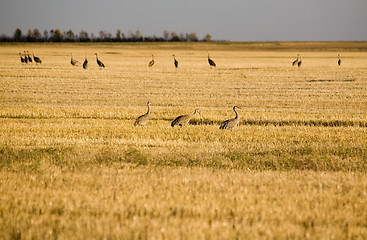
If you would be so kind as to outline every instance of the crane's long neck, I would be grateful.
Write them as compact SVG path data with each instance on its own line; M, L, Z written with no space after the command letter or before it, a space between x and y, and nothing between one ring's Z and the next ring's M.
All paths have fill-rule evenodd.
M235 119L239 119L237 118L239 117L237 112L235 107L234 109L233 109L236 115Z
M148 105L148 109L147 114L150 114L151 108L149 103Z

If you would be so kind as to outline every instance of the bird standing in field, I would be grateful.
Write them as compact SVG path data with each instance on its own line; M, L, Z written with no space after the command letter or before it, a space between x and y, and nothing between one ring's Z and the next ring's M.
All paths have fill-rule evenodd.
M28 59L25 51L24 52L24 62L27 63L28 63Z
M35 56L33 50L32 52L33 56L33 60L37 63L41 64L42 62L40 58Z
M149 62L148 67L152 67L153 66L155 62L154 61L154 57L152 53L152 60Z
M292 62L292 66L296 65L297 64L299 60L300 54L297 54L297 59Z
M97 52L96 54L95 52L96 58L97 63L100 68L104 68L105 66L98 58Z
M87 69L88 65L87 55L86 53L85 61L83 63L83 68L86 69Z
M146 113L142 115L137 118L134 124L135 126L139 125L141 126L145 126L148 121L149 121L151 108L150 107L151 103L149 102L147 102L148 109L147 113Z
M178 67L178 62L175 57L175 55L173 55L174 61L174 65L177 69Z
M27 51L28 62L32 63L32 59L29 54L29 51Z
M338 66L341 66L341 61L340 54L338 54Z
M78 62L77 60L73 59L73 53L71 53L71 60L70 61L71 65L76 66L77 66Z
M220 129L228 129L233 130L238 124L240 120L239 116L236 110L241 108L234 106L233 109L234 113L235 111L236 116L235 118L227 120L221 123L221 124L219 128Z
M209 53L208 51L208 60L210 67L216 67L216 66L215 62L211 59L210 60Z
M182 127L188 124L190 120L194 117L196 113L197 113L201 114L200 113L199 109L195 109L194 113L192 114L182 115L178 117L172 121L171 125L173 128L176 124L177 125Z
M297 64L299 68L300 66L301 68L302 62L302 58L301 56Z
M22 63L26 62L25 61L25 60L22 56L20 52L19 54L21 62Z

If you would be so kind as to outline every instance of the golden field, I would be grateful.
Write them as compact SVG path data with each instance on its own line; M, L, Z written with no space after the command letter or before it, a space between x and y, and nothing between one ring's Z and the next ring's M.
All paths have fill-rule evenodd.
M50 44L1 44L0 50L0 239L288 239L366 239L367 232L367 43L300 43L212 43ZM195 108L200 108L201 116L196 115L189 126L172 128L169 123L179 115L193 113ZM240 125L232 131L219 130L219 123L234 116L233 105L239 105ZM44 61L41 65L20 63L18 52L32 51ZM151 119L145 127L133 127L135 119L147 111L146 102L152 102ZM303 56L301 68L290 66L298 52ZM211 70L207 61L207 51L218 66ZM99 69L94 56L95 51L107 68ZM88 70L81 68L86 52L89 60ZM74 68L70 63L71 52L80 65ZM179 69L174 69L172 53L176 55L179 65ZM147 67L153 53L156 64L151 68ZM337 66L337 54L341 54L342 66Z

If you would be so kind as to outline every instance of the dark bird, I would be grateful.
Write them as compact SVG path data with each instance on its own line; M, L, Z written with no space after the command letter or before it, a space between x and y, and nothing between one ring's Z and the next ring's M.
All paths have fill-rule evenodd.
M29 50L28 52L27 50L28 62L32 63L32 59L29 54Z
M96 58L97 64L98 64L100 68L104 68L105 66L98 58L97 52L96 54L95 52Z
M83 64L83 68L86 69L87 69L88 64L87 55L87 53L85 59L85 60Z
M192 118L193 118L196 113L197 113L201 114L200 113L199 109L195 109L194 113L192 114L182 115L178 117L174 120L172 121L171 126L174 127L176 125L183 127L183 126L187 125Z
M24 62L27 63L28 63L28 59L25 51L24 52Z
M216 66L215 62L211 59L210 60L209 53L208 51L208 61L210 66L212 67L216 67Z
M173 55L174 61L174 65L177 69L178 67L178 62L175 57L175 55Z
M39 59L41 58L39 58L35 56L34 57L34 52L32 51L33 56L33 60L37 63L41 64L43 62Z
M147 113L146 113L142 115L137 118L134 124L135 126L139 125L141 126L145 126L148 121L149 121L151 108L150 107L151 103L149 102L147 102L148 109Z
M298 63L300 54L297 54L297 59L292 62L292 66L296 65Z
M341 61L340 54L338 54L338 65L341 66Z
M221 129L228 129L232 130L238 125L239 121L240 121L239 116L236 110L236 109L240 109L239 107L235 106L233 108L234 113L235 111L236 116L235 118L227 120L221 123L220 127L218 128Z
M21 53L19 53L20 59L23 64L25 61L26 60L22 57Z
M297 64L299 68L300 66L301 68L302 62L302 58L301 56Z
M73 53L71 53L71 58L70 62L73 66L77 66L78 62L77 60L73 59Z
M152 53L152 60L149 62L148 67L152 67L154 64L154 57Z

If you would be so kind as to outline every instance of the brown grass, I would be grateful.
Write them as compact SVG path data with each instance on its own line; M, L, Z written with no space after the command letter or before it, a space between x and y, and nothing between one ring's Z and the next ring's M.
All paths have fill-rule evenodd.
M367 234L367 178L367 60L366 43L286 43L220 43L84 44L0 44L0 239L108 239L333 239L363 239ZM189 125L181 129L170 127L170 123L176 116L192 112L198 107L203 115L195 117ZM240 106L241 123L234 131L222 131L218 129L221 121L234 117L233 105ZM43 61L42 65L21 64L17 54L25 50L34 51ZM146 101L152 102L151 118L146 127L133 127L134 119L146 111ZM87 51L89 58L89 68L73 67L69 64L71 51L81 64ZM302 68L290 66L298 52L303 56ZM97 53L107 68L98 69L93 53ZM218 67L210 70L207 60L207 50ZM172 53L181 64L177 70L173 68ZM156 64L149 70L147 66L154 53ZM342 67L336 65L338 52L342 57Z

